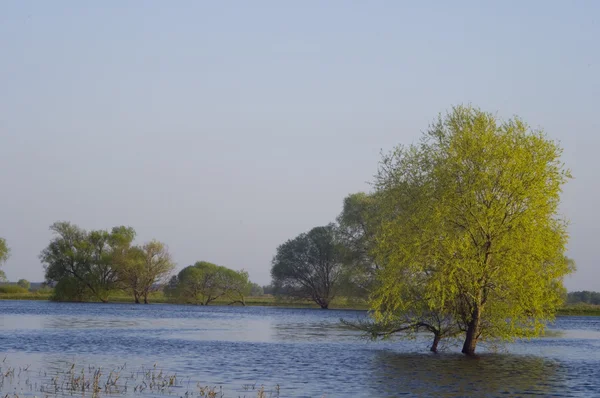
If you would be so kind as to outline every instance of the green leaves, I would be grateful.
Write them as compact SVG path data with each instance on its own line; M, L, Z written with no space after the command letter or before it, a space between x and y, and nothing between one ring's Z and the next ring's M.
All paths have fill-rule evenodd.
M8 259L10 256L10 249L7 244L6 240L0 237L0 265L4 264Z
M424 135L420 144L406 148L400 147L383 158L375 183L380 200L381 226L377 233L374 254L381 267L379 277L381 285L371 301L377 320L400 314L425 314L424 310L450 316L457 321L463 330L474 332L475 339L507 339L541 333L545 321L551 318L561 299L562 278L573 269L564 256L567 240L566 223L557 215L561 188L571 175L560 160L561 149L541 132L532 130L519 118L501 122L493 115L471 107L455 107L448 115L439 118Z
M10 249L7 244L6 240L0 237L0 266L1 266L7 261L10 256ZM0 281L3 281L7 279L3 270L0 270Z
M207 305L220 298L226 297L232 302L239 302L244 304L244 299L250 292L251 285L246 271L236 271L226 267L203 261L200 261L183 269L176 277L172 278L166 290L167 294L181 301Z
M156 286L164 283L175 266L166 245L158 241L153 240L140 246L129 247L134 234L132 229L126 229L121 227L117 229L113 229L113 235L115 235L115 231L119 232L114 240L117 250L114 250L112 255L113 265L116 270L119 286L133 294L135 303L139 303L141 298L147 303L149 294Z
M116 287L118 278L117 270L135 235L135 231L131 228L125 227L116 227L110 232L103 230L86 231L75 225L68 222L56 222L49 229L54 233L54 237L50 243L40 254L40 258L45 267L47 281L59 283L63 280L60 299L65 300L73 299L78 301L83 297L93 296L102 301L106 301L110 291Z
M328 308L330 302L336 295L340 287L339 283L343 273L343 248L338 239L337 233L334 225L330 224L326 226L313 228L307 233L303 233L279 246L272 263L271 275L279 294L300 298L306 298L314 301L323 308Z

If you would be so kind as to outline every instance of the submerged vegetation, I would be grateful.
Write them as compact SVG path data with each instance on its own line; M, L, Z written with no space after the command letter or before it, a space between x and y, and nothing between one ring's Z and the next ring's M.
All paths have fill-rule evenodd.
M233 395L230 392L226 394L223 386L217 386L203 383L188 376L173 374L164 371L156 365L131 369L126 364L110 369L92 365L78 366L74 363L64 363L62 368L54 366L46 370L39 369L35 370L30 366L12 367L5 359L0 365L0 391L14 391L14 394L6 394L7 398L16 398L20 396L40 395L45 397L56 396L90 395L94 397L134 394L152 396L168 396L175 395L190 398L194 397L203 398L222 398ZM263 385L251 384L244 384L238 390L236 395L240 397L273 398L280 397L281 386L277 385L270 388Z

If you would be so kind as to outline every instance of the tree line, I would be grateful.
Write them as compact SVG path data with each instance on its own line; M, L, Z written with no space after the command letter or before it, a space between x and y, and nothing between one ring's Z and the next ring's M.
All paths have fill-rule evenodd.
M532 129L518 117L504 120L474 107L459 106L435 120L423 134L418 144L397 147L383 155L369 193L354 193L345 198L342 211L335 223L314 228L279 245L272 262L271 273L275 290L281 294L311 299L325 310L339 294L355 294L369 300L371 320L367 322L345 322L378 338L401 332L407 337L418 331L427 331L433 334L431 350L435 351L443 338L463 338L462 353L474 355L478 342L538 336L564 300L563 277L574 270L574 262L565 256L567 240L567 221L558 214L561 189L572 176L561 160L562 149L541 131Z
M245 304L245 297L258 287L249 281L247 272L234 270L206 262L198 262L181 270L177 275L172 275L175 265L167 247L164 243L154 240L141 244L134 244L136 233L132 227L118 226L108 230L95 230L87 231L69 222L56 222L50 228L54 235L50 243L40 254L40 258L45 268L45 282L54 287L53 299L61 301L83 301L98 300L102 302L108 302L110 294L119 291L127 292L135 303L148 303L152 292L162 290L172 301L207 305L217 299L228 300L232 303Z
M558 212L562 187L572 176L561 160L562 148L540 130L532 129L518 117L502 120L495 115L470 106L459 106L434 120L417 144L397 147L382 156L369 193L353 193L344 199L342 211L334 223L316 227L284 242L277 249L271 265L272 290L275 294L312 300L325 310L340 295L362 298L369 302L371 319L365 322L346 324L369 333L374 338L400 333L407 337L420 330L433 334L431 350L436 351L443 338L463 338L462 353L474 355L478 342L506 340L539 336L567 295L562 280L575 269L574 262L565 255L568 238L566 221ZM92 297L107 302L109 292L119 289L129 292L135 302L148 301L149 293L163 285L165 294L174 300L207 305L219 299L243 303L245 294L257 288L250 283L246 273L204 262L194 264L171 276L174 265L165 245L157 241L134 246L135 230L122 226L106 231L86 231L65 221L51 226L55 236L40 257L45 266L47 282L55 284L55 297L82 300ZM0 240L0 263L8 259L9 251L4 240Z
M568 304L581 304L581 303L585 304L600 305L600 292L590 291L578 291L574 292L569 292L567 295L567 300L566 300Z

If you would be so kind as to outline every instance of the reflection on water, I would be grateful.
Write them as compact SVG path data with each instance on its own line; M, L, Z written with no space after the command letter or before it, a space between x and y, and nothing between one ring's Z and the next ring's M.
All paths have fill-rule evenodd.
M374 358L373 362L385 379L395 381L395 383L383 383L380 387L385 394L392 394L396 390L418 395L433 395L443 397L470 396L487 396L529 394L547 396L566 382L558 370L559 366L556 362L537 357L509 355L487 354L475 360L459 355L415 355L387 352L379 352Z
M339 318L352 319L365 316L365 312L254 307L207 307L156 305L145 306L125 305L65 304L38 302L7 302L0 302L0 349L8 359L0 367L3 373L9 366L31 369L30 382L39 385L51 374L72 366L110 370L125 366L128 370L156 366L191 383L222 385L233 396L254 396L241 388L245 384L281 385L281 396L341 397L430 396L454 397L461 396L514 396L525 395L600 396L600 383L596 373L600 366L600 319L580 317L559 318L546 337L507 345L502 354L484 353L478 361L451 353L436 355L427 353L428 336L419 337L415 341L393 340L375 343L361 339L357 332L339 325ZM16 386L0 382L0 391L5 394L20 391L20 396L28 394L23 384ZM147 391L143 393L119 390L119 395L154 396ZM184 395L183 390L176 390L171 394Z

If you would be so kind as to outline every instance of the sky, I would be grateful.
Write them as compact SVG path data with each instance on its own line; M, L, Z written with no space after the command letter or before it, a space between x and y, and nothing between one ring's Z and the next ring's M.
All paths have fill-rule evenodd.
M249 271L252 281L269 284L271 260L278 245L300 233L335 220L348 193L369 190L381 154L400 144L412 144L438 114L457 104L472 104L505 118L517 115L562 143L564 161L576 177L565 186L561 210L571 222L569 252L579 269L565 281L569 290L600 290L598 243L600 220L599 148L600 142L600 1L454 1L301 1L293 2L271 1L104 1L100 2L7 0L0 3L0 235L7 240L13 255L3 267L9 280L43 281L44 272L38 256L52 237L48 226L59 220L70 221L86 229L108 229L121 224L136 228L138 243L154 239L167 243L179 269L201 260Z

